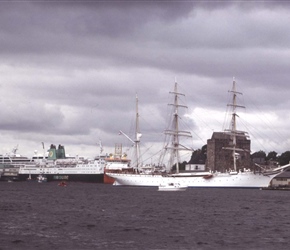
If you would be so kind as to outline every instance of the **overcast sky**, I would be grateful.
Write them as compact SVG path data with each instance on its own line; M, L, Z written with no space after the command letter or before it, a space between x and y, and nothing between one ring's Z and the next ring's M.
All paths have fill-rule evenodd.
M125 137L118 134L120 129L133 138L135 113L135 94L139 99L140 127L142 134L142 148L156 149L163 140L162 134L167 125L167 104L176 78L181 92L186 93L187 119L192 136L193 149L201 148L215 131L221 131L227 127L226 109L233 80L235 76L238 91L243 92L237 101L247 108L239 111L238 129L248 131L252 141L252 152L262 150L266 152L275 151L282 153L290 149L290 34L289 30L290 16L290 3L283 1L133 1L0 1L0 128L1 136L0 145L1 153L5 154L17 145L21 154L32 155L35 150L42 152L41 141L47 149L51 143L64 145L67 153L93 157L99 153L98 143L101 139L105 153L112 153L115 143L123 143L123 151L129 150L131 144Z

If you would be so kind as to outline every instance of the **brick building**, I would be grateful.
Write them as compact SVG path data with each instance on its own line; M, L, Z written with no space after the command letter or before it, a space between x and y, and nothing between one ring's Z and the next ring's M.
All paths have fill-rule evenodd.
M224 148L232 147L232 142L231 135L223 132L214 132L211 139L207 139L207 154L206 167L208 170L217 171L223 172L229 170L234 170L233 157L232 155L233 151ZM242 136L237 136L236 139L237 143L236 144L236 148L243 149L242 151L236 151L236 162L237 170L247 168L251 168L252 164L250 156L250 146L251 142L245 134Z

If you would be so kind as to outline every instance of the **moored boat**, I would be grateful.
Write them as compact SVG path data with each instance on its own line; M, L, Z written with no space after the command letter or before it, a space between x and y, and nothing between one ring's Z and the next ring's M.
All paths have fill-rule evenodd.
M105 162L106 162L104 170L104 183L107 184L113 184L115 180L114 179L107 175L107 173L113 173L128 172L126 173L132 172L133 169L130 166L130 161L125 154L122 153L122 145L116 144L115 147L115 151L114 155L110 155L109 157L105 158Z
M42 175L40 175L37 177L37 181L40 183L48 182L47 181L47 177Z
M92 160L85 159L81 157L66 157L63 145L59 145L58 149L52 144L49 150L47 159L44 157L38 161L35 160L33 164L31 164L20 167L19 172L19 180L25 180L29 178L35 179L39 175L45 175L48 181L69 181L92 182L96 182L103 183L105 161L103 157L99 156Z

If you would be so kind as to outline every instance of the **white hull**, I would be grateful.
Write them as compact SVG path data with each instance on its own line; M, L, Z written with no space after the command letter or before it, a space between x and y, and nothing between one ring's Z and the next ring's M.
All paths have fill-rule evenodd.
M162 185L159 185L158 191L185 191L187 188L187 186L180 186L179 184L169 183L171 184L164 185L160 184Z
M207 175L195 175L183 177L177 177L157 175L128 174L108 173L109 176L115 179L114 185L139 186L154 186L165 185L170 182L177 182L183 186L187 186L193 188L257 188L268 187L271 180L281 172L269 175L264 175L260 173L255 173L250 171L248 172L240 172L236 174L224 173L214 173L209 179Z
M57 164L55 165L46 165L42 166L32 165L27 165L23 167L20 167L18 177L19 180L24 180L34 179L39 175L43 175L43 176L47 177L47 181L60 180L74 181L89 182L98 182L102 183L104 175L104 164L93 163L91 164L64 165L62 166Z

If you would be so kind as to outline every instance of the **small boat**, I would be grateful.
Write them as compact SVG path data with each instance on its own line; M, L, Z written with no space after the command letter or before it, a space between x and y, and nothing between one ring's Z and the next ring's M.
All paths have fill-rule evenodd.
M189 187L187 186L182 186L178 183L169 183L167 184L160 184L158 190L159 191L184 191Z
M47 177L43 176L44 175L40 175L37 177L37 181L40 183L47 182Z
M62 181L58 183L58 186L65 187L67 186L66 182L64 181Z

